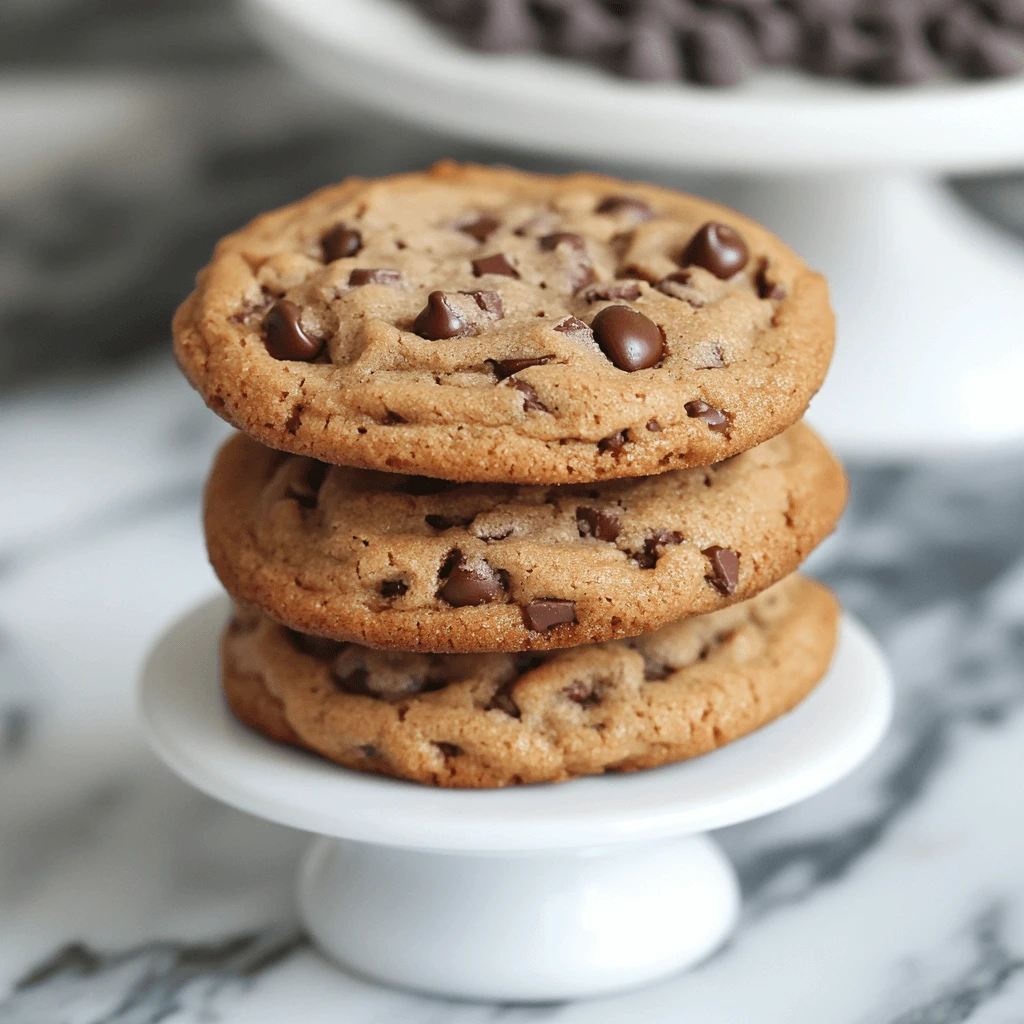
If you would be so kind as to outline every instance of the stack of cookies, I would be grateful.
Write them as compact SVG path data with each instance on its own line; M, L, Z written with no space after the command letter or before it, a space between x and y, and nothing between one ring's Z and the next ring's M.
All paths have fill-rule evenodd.
M827 371L835 332L824 281L769 232L731 211L675 191L589 175L546 177L505 169L442 164L426 172L371 181L351 179L261 218L221 242L174 322L177 361L209 406L240 430L220 451L208 484L205 519L210 558L237 609L222 643L222 687L237 718L274 740L312 750L348 768L452 787L495 787L646 768L703 754L771 721L797 704L825 674L836 643L838 607L826 589L793 573L839 519L847 495L843 468L801 417Z

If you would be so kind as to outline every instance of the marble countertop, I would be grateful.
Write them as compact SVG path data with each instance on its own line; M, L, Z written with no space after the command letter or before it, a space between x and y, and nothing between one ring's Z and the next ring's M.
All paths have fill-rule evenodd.
M801 806L717 834L739 868L745 901L742 924L728 946L697 970L630 994L591 1002L533 1007L452 1004L377 987L329 965L300 935L290 890L305 836L220 806L179 782L143 745L133 710L134 679L145 649L169 619L215 588L198 530L198 501L208 462L225 429L199 402L164 357L133 369L21 392L0 404L0 848L0 1023L7 1024L155 1024L159 1022L481 1021L487 1020L772 1022L850 1024L1006 1024L1024 1019L1024 464L1018 452L954 465L852 469L853 501L838 533L815 555L811 566L875 632L895 665L898 693L896 722L879 752L851 778Z

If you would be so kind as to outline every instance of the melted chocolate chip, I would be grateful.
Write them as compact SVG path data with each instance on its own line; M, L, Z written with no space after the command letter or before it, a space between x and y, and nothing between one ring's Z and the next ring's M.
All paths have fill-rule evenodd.
M382 581L378 590L384 599L391 599L402 596L408 592L408 584L404 581L400 579Z
M726 279L743 269L750 257L745 241L737 231L727 225L716 222L708 222L699 229L687 246L680 259L681 266L699 265L721 279Z
M263 325L267 351L274 358L280 360L312 361L317 357L324 346L324 340L311 338L301 326L301 308L287 298L276 302L264 318Z
M382 422L385 425L393 425L406 423L407 421L403 416L391 410L386 410L386 414Z
M768 260L764 258L760 261L755 277L755 284L760 298L780 301L786 298L787 294L785 287L780 284L771 282L768 277Z
M436 530L443 531L456 527L464 527L469 525L475 517L473 516L461 516L437 514L429 514L424 517L427 524Z
M477 242L482 243L500 226L500 222L495 218L487 216L482 216L469 223L459 225L458 230L474 238Z
M701 400L695 400L685 404L685 409L689 417L702 419L712 431L728 434L730 421L728 415L722 411Z
M578 530L581 536L592 536L598 540L611 543L615 541L621 531L621 521L618 515L608 510L585 506L576 508L576 517Z
M549 252L555 250L560 243L566 243L575 249L580 252L585 252L585 244L583 238L578 234L567 232L559 232L541 237L538 241L539 246L541 250Z
M585 289L580 296L587 302L593 302L603 300L616 300L633 301L640 296L641 290L638 283L634 281L625 281L627 282L595 285Z
M518 279L520 276L518 272L509 262L503 253L499 253L473 260L472 264L474 276L478 277L488 274L506 276Z
M512 680L502 685L494 694L484 710L499 710L512 717L517 719L521 718L521 711L512 698L511 692L516 680Z
M728 596L736 593L739 577L739 566L738 555L732 550L715 545L703 550L702 553L711 561L712 573L704 578L723 595Z
M302 653L321 660L330 660L336 657L345 647L345 643L331 639L298 632L290 629L286 629L287 636L293 646Z
M501 360L494 360L490 361L500 381L527 368L548 363L554 357L545 355L540 357L532 358Z
M653 432L660 432L661 428L660 424L656 419L652 419L647 422L646 427L647 430Z
M310 460L310 465L303 479L292 482L288 488L287 496L294 499L301 507L309 509L315 508L317 504L319 491L331 466Z
M456 313L448 303L443 291L435 290L428 295L427 304L413 322L413 332L428 340L440 340L464 336L472 331L472 327Z
M439 749L442 754L446 759L458 756L464 751L458 746L449 742L439 741L435 741L434 745Z
M503 302L500 294L496 291L464 291L459 293L473 297L475 301L481 310L489 314L497 319L503 318L504 314Z
M535 599L521 609L525 624L529 630L536 632L542 632L562 624L571 624L577 621L574 601L554 599Z
M656 365L664 356L664 342L660 328L644 315L626 306L615 305L604 308L594 318L591 325L595 339L604 353L615 366L627 372L632 372Z
M501 596L504 590L500 575L485 562L481 562L476 568L470 568L461 564L461 554L459 562L451 568L445 583L438 592L437 596L454 607L477 606L491 602Z
M600 703L600 696L594 687L582 680L575 680L561 692L569 700L585 708L595 706Z
M527 412L535 411L548 412L547 407L540 401L536 391L530 384L515 377L509 377L506 381L506 385L511 387L523 394L524 398L523 409Z
M683 537L676 531L656 530L646 538L643 551L634 555L634 560L641 569L651 569L655 567L658 560L666 547L679 544L683 541Z
M643 221L653 219L656 215L647 203L637 197L626 195L611 195L602 200L596 208L597 214L612 214L627 211L634 215L637 220Z
M349 277L349 285L354 287L375 284L394 286L400 285L402 281L401 271L393 269L377 268L375 269L353 269Z
M321 239L321 244L324 260L327 264L339 259L350 257L359 253L363 247L362 237L360 232L356 229L349 228L342 224L338 224L323 235Z
M624 447L628 440L627 431L623 430L604 438L599 441L597 446L600 451L615 454L619 453Z

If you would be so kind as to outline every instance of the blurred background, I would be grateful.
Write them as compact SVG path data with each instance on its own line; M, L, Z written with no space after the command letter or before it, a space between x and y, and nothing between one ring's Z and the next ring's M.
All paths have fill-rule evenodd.
M485 1021L498 1013L385 992L324 964L296 930L289 893L304 837L213 803L170 776L143 747L133 712L134 677L148 645L172 618L216 588L200 536L198 508L208 461L227 428L206 410L171 364L169 320L218 238L255 215L342 177L422 167L443 156L569 170L573 162L443 137L326 99L279 66L251 36L233 4L211 0L0 0L0 1023L7 1024L141 1024L152 1021ZM677 1021L683 1004L706 1021L928 1024L1024 1020L1024 774L1024 464L1019 447L999 447L948 460L852 461L853 501L840 529L809 565L877 635L895 666L899 700L893 731L871 763L831 791L786 812L720 834L745 887L745 920L736 941L702 970L599 1008L502 1009L511 1019ZM1024 172L949 180L955 200L1024 248ZM934 266L923 252L922 271L949 282L950 299L969 307L954 265ZM690 185L682 176L631 168L626 174ZM990 414L985 391L965 397L980 418ZM965 362L985 338L964 338Z

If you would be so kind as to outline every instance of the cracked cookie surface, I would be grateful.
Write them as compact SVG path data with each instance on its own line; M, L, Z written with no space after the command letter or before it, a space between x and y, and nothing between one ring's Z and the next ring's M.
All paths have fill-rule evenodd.
M686 619L634 639L543 654L434 655L378 651L294 633L251 607L238 607L221 644L222 685L230 706L240 720L274 740L308 749L347 767L446 787L491 787L562 780L607 771L630 771L698 756L749 733L790 710L809 693L827 671L835 645L839 610L833 595L821 585L794 575L750 600L710 614Z
M540 650L608 640L649 631L686 615L705 613L752 596L792 572L837 523L846 499L846 479L840 464L809 427L801 423L755 448L711 467L678 470L653 477L561 486L462 484L329 465L267 449L242 434L228 440L217 459L207 487L205 521L210 560L228 591L294 629L379 648L443 652Z
M825 377L835 332L825 281L763 227L727 209L671 190L590 175L542 176L504 169L442 164L426 172L370 181L351 179L260 218L222 241L174 320L175 354L186 375L216 412L266 445L332 463L461 480L558 484L654 474L682 467L711 464L760 443L797 421Z

